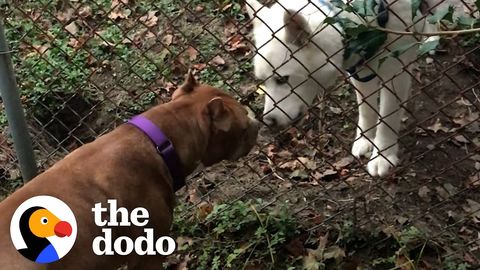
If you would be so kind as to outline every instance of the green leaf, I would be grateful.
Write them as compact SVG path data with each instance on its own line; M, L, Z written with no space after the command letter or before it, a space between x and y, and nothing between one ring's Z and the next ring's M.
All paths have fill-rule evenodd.
M412 19L415 18L416 15L420 8L422 0L412 0L411 3L412 15Z
M465 27L472 28L477 24L480 22L476 19L468 16L462 15L457 18L457 24L458 24Z
M364 18L367 16L374 16L375 14L374 9L377 4L374 0L356 0L351 3L353 9L356 13Z
M353 8L350 6L346 4L341 0L331 0L330 4L331 3L334 6L345 11L349 12L353 12Z
M412 42L414 43L410 43L404 44L398 47L393 50L387 55L379 59L378 68L380 68L383 63L390 57L396 58L398 57L414 46L418 44L417 42Z
M480 9L480 0L476 0L475 3L476 6L479 11Z
M454 7L452 6L450 6L447 8L437 10L432 17L428 18L428 22L432 24L436 24L443 20L446 20L452 23L453 23L453 17Z
M385 42L387 38L387 33L376 29L369 29L360 33L359 33L357 37L349 41L346 47L345 51L346 57L353 53L359 55L364 59L368 59L375 55L375 54Z
M436 49L439 44L439 39L435 39L437 40L434 40L422 43L419 47L418 52L417 52L419 56L425 55L427 53L431 51Z

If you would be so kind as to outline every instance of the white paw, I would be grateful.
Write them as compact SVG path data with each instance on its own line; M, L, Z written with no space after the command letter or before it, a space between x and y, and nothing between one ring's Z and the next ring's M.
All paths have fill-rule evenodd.
M373 148L373 145L371 141L365 137L361 136L363 137L358 138L353 144L352 149L352 155L356 157L356 158L360 158L362 156L370 156L371 152Z
M392 168L398 165L399 163L399 159L396 154L387 155L389 154L378 155L377 151L373 151L376 153L373 153L372 157L368 163L367 168L369 173L373 176L377 176L384 177L388 175Z

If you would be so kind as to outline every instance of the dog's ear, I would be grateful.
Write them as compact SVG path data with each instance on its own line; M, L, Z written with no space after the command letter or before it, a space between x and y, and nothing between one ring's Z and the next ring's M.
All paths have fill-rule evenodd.
M308 44L311 34L311 32L307 21L304 16L297 12L292 10L286 10L284 16L284 20L286 35L286 41L299 47L304 46Z
M254 25L259 20L255 17L259 17L257 15L257 13L260 9L264 8L268 9L268 7L264 7L261 3L256 0L247 0L245 3L246 8L249 16L253 21Z
M190 68L185 78L185 82L179 87L183 90L184 93L189 93L193 91L196 86L197 88L198 84L193 74L192 68L191 70Z
M228 131L230 129L231 125L231 115L229 111L225 107L223 99L220 97L215 97L209 101L207 105L208 115L209 115L213 125L214 125L216 129L224 131Z

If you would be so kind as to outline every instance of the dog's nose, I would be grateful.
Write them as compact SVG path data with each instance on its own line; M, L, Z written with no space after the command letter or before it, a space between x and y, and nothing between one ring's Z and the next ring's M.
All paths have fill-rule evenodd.
M276 119L273 115L268 115L263 118L263 121L267 126L272 127L276 127L278 123Z

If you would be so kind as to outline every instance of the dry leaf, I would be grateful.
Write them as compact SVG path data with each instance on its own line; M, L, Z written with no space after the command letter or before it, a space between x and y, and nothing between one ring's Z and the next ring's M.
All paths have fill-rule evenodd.
M435 133L439 132L437 131L449 132L449 129L443 126L441 123L439 118L437 118L436 122L432 125L425 128L431 130Z
M216 55L210 62L212 64L217 66L221 66L225 65L225 61L220 55Z
M162 39L162 41L161 41L163 45L167 46L171 45L173 41L173 37L175 37L171 34L169 34L165 35Z
M468 205L463 206L463 208L472 218L474 222L474 223L479 224L480 222L480 203L477 202L470 199L467 199L467 201Z
M342 113L342 109L341 108L333 107L329 107L329 110L335 114L340 114Z
M466 186L472 188L478 188L480 185L480 172L476 172L468 178L466 182ZM476 164L480 164L480 163L477 162Z
M436 188L435 186L435 191L436 189L437 193L441 199L445 200L449 198L450 197L448 193L443 187L437 186Z
M396 269L407 270L413 270L414 265L413 262L404 256L402 255L400 255L396 257L395 261Z
M431 191L427 186L423 186L419 189L418 193L419 197L428 202L432 200L431 199L429 195L429 194Z
M140 18L139 20L144 23L147 27L152 27L156 25L157 25L158 21L158 17L156 16L156 12L158 11L152 10L150 11L148 11L148 13Z
M318 180L330 181L338 177L338 172L335 170L331 169L327 169L321 173L315 175L315 179Z
M66 30L70 33L74 35L79 31L78 27L75 22L71 22L71 23L66 26L65 25L65 30Z
M187 49L187 53L189 57L189 60L192 61L196 60L199 52L198 51L198 50L191 46L190 45Z
M198 5L195 7L195 11L197 12L201 12L204 11L205 7L202 5Z
M128 0L112 0L111 8L111 12L109 13L108 17L113 20L120 19L126 19L130 15L131 11L130 9L123 9L123 5L127 5L128 4Z
M207 202L203 202L198 205L197 215L198 219L203 220L213 211L213 205Z
M337 262L346 257L345 251L338 246L334 245L335 246L331 246L325 249L324 254L323 253L324 260L331 259L335 259Z
M92 14L92 10L90 6L82 6L79 10L78 12L79 16L83 18L87 18L91 16Z
M70 21L73 17L74 13L74 9L70 8L64 11L61 11L56 14L56 17L59 21L64 22Z
M338 170L339 170L346 167L351 164L354 160L355 159L351 156L346 156L348 157L344 157L338 161L333 164L333 167Z
M177 236L176 242L177 246L177 250L185 250L189 246L193 245L193 239L189 237L187 237L179 236L178 238Z
M43 55L48 49L50 47L49 44L44 44L42 45L33 45L33 47L37 50L40 55Z
M455 136L454 135L454 139L459 142L462 143L467 144L471 142L464 136L460 134Z

